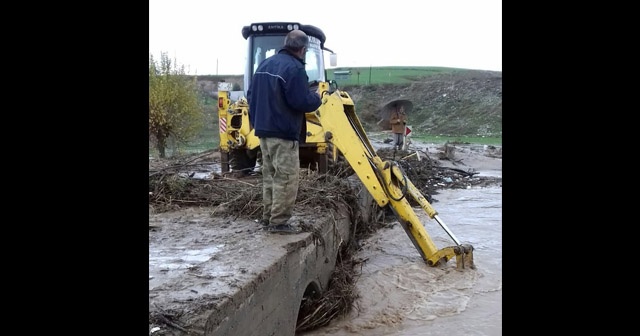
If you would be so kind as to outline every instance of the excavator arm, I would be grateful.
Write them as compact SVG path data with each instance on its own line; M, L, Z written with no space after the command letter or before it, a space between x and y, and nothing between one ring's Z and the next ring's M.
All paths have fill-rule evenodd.
M455 257L457 269L474 268L473 257L473 247L468 244L461 244L449 229L439 217L437 212L407 177L399 166L393 161L385 161L380 158L371 144L355 112L355 105L348 93L340 90L329 93L329 87L327 83L320 83L318 90L322 97L322 105L314 113L324 130L325 140L332 143L343 155L358 177L380 207L390 206L410 239L426 263L430 266L436 266ZM418 203L431 219L435 220L455 242L454 246L438 249L435 245L410 204L407 197L411 197Z

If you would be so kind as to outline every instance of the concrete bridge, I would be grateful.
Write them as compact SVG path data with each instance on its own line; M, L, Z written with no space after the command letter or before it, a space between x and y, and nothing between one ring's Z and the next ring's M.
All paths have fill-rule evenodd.
M300 306L305 298L321 296L327 288L340 249L348 243L352 235L352 220L349 208L345 205L338 209L316 209L315 213L295 213L294 220L311 231L293 235L266 233L255 221L210 215L221 209L196 208L161 214L149 214L149 323L150 335L200 335L215 336L230 335L239 336L294 335ZM373 201L358 180L354 178L353 184L360 199L361 217L368 223L373 215Z

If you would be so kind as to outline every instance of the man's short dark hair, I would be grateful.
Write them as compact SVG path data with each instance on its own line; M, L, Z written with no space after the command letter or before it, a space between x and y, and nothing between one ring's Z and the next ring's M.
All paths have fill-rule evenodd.
M289 49L293 51L299 51L301 48L306 47L308 48L309 43L309 39L307 35L303 31L299 30L294 30L289 33L285 38L284 44L285 48Z

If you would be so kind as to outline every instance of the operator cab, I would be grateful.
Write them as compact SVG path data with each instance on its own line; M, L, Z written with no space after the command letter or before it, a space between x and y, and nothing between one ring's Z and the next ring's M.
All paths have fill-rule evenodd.
M290 22L273 22L269 23L256 23L242 27L242 35L248 42L248 50L247 59L244 76L244 91L245 97L254 73L262 61L271 56L276 54L284 45L284 38L291 31L297 29L304 31L309 36L309 47L306 52L305 57L305 68L310 83L315 82L322 82L326 81L326 75L323 50L331 52L330 59L331 66L335 66L336 62L336 54L332 51L324 47L326 36L320 29L314 26Z

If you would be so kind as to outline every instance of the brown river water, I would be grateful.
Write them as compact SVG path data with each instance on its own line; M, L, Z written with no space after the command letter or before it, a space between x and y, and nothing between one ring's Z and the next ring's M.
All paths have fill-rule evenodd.
M444 266L432 267L426 265L400 225L380 230L367 241L357 257L369 259L364 264L357 286L360 297L357 302L357 308L347 317L334 321L328 326L298 335L370 335L374 336L391 335L415 336L420 335L463 335L492 336L502 335L502 187L495 187L443 190L433 196L437 201L432 204L441 219L461 243L473 245L475 269L456 270L454 258ZM420 207L415 210L436 246L441 248L455 244L435 220L430 219Z

